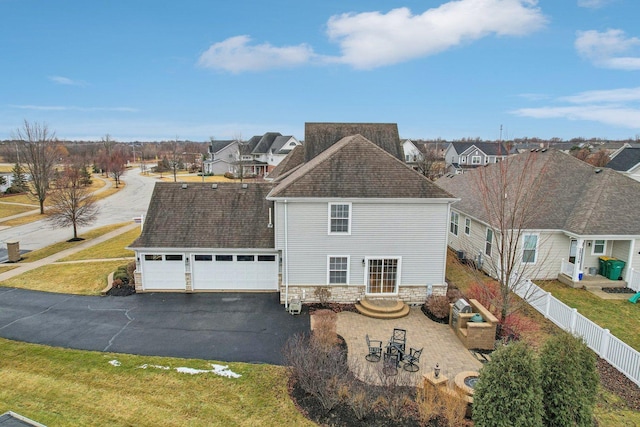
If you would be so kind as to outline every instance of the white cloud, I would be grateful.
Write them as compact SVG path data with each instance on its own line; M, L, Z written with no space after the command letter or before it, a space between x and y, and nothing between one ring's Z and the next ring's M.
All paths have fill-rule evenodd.
M254 71L299 66L311 63L344 63L360 69L368 69L402 62L438 53L466 42L470 42L493 34L500 36L522 36L538 30L546 24L547 20L537 6L537 0L453 0L414 16L408 8L398 8L385 13L378 12L350 13L333 16L327 21L327 34L330 40L338 44L341 52L341 56L333 57L319 55L307 44L279 47L267 43L251 45L251 38L246 35L232 37L212 45L199 57L198 64L203 67L233 72Z
M578 4L579 7L590 8L595 9L603 7L607 4L611 2L611 0L578 0L577 4Z
M55 83L63 85L80 86L86 86L87 84L86 82L78 80L73 80L69 78L60 76L49 76L48 79Z
M374 12L338 15L330 18L327 32L331 40L338 42L342 52L340 61L362 69L367 69L401 62L416 58L435 54L466 42L476 40L492 34L503 36L520 36L528 34L541 28L547 22L534 0L459 0L446 3L437 8L430 9L419 15L413 15L408 8L397 8L385 14Z
M570 120L579 120L596 122L608 125L640 130L640 87L628 88L606 90L586 91L570 96L556 98L557 103L569 103L569 105L556 105L531 108L520 108L510 113L524 117L543 119L560 118Z
M595 30L583 31L578 31L574 45L579 55L589 60L595 65L600 67L625 70L640 70L640 40L636 37L626 37L624 31L616 29L610 29L606 31L600 32Z
M255 71L296 66L309 62L314 56L313 50L306 43L295 46L275 47L268 43L250 45L251 37L244 35L229 38L221 42L213 44L200 56L198 63L202 67L229 71L235 73L245 71Z

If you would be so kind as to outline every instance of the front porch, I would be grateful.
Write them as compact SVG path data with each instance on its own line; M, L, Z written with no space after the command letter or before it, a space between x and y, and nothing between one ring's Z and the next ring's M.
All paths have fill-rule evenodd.
M588 290L600 290L603 288L623 288L627 287L627 282L623 280L611 280L599 274L591 275L583 273L581 281L576 271L575 264L562 260L562 266L561 271L558 275L558 279L560 282L573 288L584 288Z

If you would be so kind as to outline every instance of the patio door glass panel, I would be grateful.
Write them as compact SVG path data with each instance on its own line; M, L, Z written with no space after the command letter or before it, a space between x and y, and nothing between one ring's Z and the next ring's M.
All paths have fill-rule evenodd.
M577 251L577 240L573 240L573 238L570 242L570 247L569 262L575 264L576 255Z
M369 259L368 278L368 293L396 293L397 285L398 259Z

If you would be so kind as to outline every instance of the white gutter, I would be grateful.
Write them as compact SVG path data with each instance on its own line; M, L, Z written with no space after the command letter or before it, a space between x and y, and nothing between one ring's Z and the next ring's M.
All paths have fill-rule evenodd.
M288 294L289 283L288 278L288 206L286 198L283 202L284 202L284 265L285 287L285 308L288 309L288 305L289 301Z

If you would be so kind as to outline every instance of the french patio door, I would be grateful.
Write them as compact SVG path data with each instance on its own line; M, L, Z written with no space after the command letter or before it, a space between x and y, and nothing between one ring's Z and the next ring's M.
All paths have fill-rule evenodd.
M399 258L372 258L368 260L368 268L367 293L372 294L390 294L397 293L398 278L399 270Z

